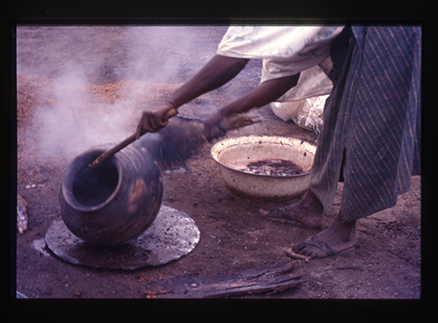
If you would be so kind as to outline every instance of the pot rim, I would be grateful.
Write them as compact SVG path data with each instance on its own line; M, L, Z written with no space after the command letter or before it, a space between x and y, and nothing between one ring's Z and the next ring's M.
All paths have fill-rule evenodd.
M68 167L63 179L61 186L63 196L65 201L74 209L81 212L92 212L101 209L110 203L114 198L118 192L120 188L123 177L123 171L119 161L115 155L109 158L108 157L108 161L113 161L116 166L118 174L118 181L116 186L114 190L108 198L103 202L97 205L92 206L88 206L83 204L78 201L74 195L72 190L74 178L78 172L82 165L75 165L75 161L88 155L92 154L93 157L87 162L87 164L92 161L104 152L105 150L96 149L92 149L75 158ZM66 181L69 185L65 186Z
M316 148L315 146L308 142L297 138L280 136L260 135L249 135L245 136L240 136L227 138L216 143L210 150L210 154L211 158L221 166L227 169L231 170L240 174L244 174L250 176L261 177L265 177L279 179L287 179L305 176L311 175L312 171L307 172L307 173L291 175L281 176L273 176L262 174L254 174L235 169L224 164L219 161L218 157L220 153L224 149L218 150L218 147L226 142L235 141L241 138L245 138L254 139L254 141L258 141L268 139L277 140L281 139L288 140L294 140L301 141L301 144L305 143ZM311 151L306 150L309 154L315 155L315 153Z

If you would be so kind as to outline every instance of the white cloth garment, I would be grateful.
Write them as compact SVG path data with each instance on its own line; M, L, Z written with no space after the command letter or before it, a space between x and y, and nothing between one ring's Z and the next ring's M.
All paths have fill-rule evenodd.
M333 66L330 57L330 46L334 38L343 30L343 26L232 26L227 31L218 47L217 54L232 57L251 59L263 59L263 65L261 83L271 79L294 75L301 73L297 85L276 100L277 104L271 104L274 113L286 121L291 119L300 124L296 119L304 105L306 99L318 97L325 98L317 101L323 106L325 99L332 89L332 83L327 76ZM312 112L314 116L322 113L322 107L314 107ZM318 124L310 125L305 128L318 128ZM313 117L314 122L318 123L317 118Z
M227 31L218 47L217 54L233 57L252 59L263 59L263 65L261 82L271 79L294 75L301 73L300 78L297 85L276 101L294 101L331 93L332 84L322 69L328 72L331 68L330 51L331 42L342 30L344 26L281 26L277 27L269 26L232 26Z

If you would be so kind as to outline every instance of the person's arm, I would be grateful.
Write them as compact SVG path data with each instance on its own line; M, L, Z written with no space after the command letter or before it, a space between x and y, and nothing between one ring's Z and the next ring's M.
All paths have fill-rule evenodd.
M175 92L172 95L168 101L175 108L176 108L205 93L215 89L225 84L235 77L244 67L250 59L237 58L218 55L216 54L196 75Z
M296 75L288 76L269 80L262 83L245 95L218 110L211 115L204 123L205 128L204 137L208 140L211 136L210 129L225 117L233 113L245 112L251 108L263 106L279 98L291 88L297 84L300 74Z
M229 57L216 54L195 76L173 93L169 99L156 106L144 110L141 118L138 124L136 133L137 139L146 132L154 132L165 126L168 122L162 121L163 117L169 110L177 108L202 94L215 89L223 85L232 79L242 70L249 60L240 58Z

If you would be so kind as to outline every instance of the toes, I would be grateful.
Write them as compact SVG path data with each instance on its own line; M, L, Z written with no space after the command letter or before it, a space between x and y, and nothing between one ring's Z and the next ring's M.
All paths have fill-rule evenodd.
M308 239L293 247L292 250L298 254L310 257L311 258L322 258L327 256L328 254L323 250L314 246L310 245Z
M305 248L309 246L309 242L311 238L312 237L308 238L302 242L292 248L295 252L299 252Z
M301 243L297 245L292 248L294 252L300 253L300 252L304 247L305 246L304 243Z
M307 249L303 246L301 246L301 243L300 245L292 247L292 250L297 254L305 256L310 256L307 253Z
M310 246L306 247L305 247L301 250L300 254L311 257L312 258L322 258L327 256L327 254L323 251L317 248Z
M271 208L273 209L266 210L260 209L259 211L261 215L261 216L266 217L272 217L278 213L278 209L276 208Z
M301 254L302 254L311 258L313 258L313 252L310 251L305 249L306 250L303 250Z
M294 251L299 254L307 256L311 256L312 252L311 252L312 247L311 246L309 250L309 247L302 244L299 245L293 248Z
M296 253L301 255L310 257L312 256L312 252L307 247L300 244L300 245L297 246L292 248L292 250Z

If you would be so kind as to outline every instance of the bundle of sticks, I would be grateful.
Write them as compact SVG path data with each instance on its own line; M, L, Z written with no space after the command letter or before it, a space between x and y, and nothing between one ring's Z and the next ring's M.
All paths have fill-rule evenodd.
M200 277L197 275L191 275L179 276L153 281L147 285L145 292L148 298L219 298L240 296L245 294L266 293L270 294L287 290L298 286L306 280L300 279L304 274L296 274L292 273L293 262L282 263L255 268L246 269L240 272L220 274L212 277Z

